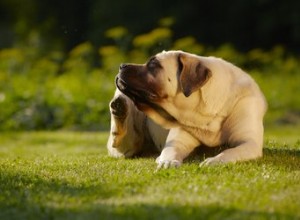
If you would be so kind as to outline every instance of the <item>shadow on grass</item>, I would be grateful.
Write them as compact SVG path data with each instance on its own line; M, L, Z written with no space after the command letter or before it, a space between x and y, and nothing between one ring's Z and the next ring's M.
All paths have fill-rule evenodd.
M104 183L100 183L96 181L75 183L71 181L65 181L62 179L48 178L47 175L35 174L30 175L23 172L16 173L6 172L3 168L0 172L0 187L1 191L0 196L0 219L60 219L62 214L70 213L67 216L75 211L65 207L73 207L75 202L81 203L85 201L89 201L95 199L106 199L115 195L114 188Z
M9 172L1 168L0 175L0 219L106 219L296 219L300 217L292 214L288 214L272 212L260 212L226 207L216 204L201 206L189 205L178 205L178 201L170 202L166 204L159 205L159 203L151 204L140 203L126 204L122 203L116 206L120 191L118 189L114 189L111 182L99 181L92 179L89 181L81 181L77 183L66 181L62 178L58 179L47 177L47 173L39 173L30 175L26 173ZM257 165L264 164L269 164L273 166L283 167L288 170L299 170L300 158L300 149L281 149L265 148L263 159L257 160ZM200 162L204 156L212 156L220 152L223 149L208 149L212 151L203 151L203 148L188 160L196 160ZM114 201L110 204L110 198Z
M89 206L86 204L81 207L76 209L68 208L58 208L47 206L42 204L38 207L28 201L26 202L23 208L11 207L7 207L0 215L1 219L65 219L102 219L100 220L109 219L147 219L151 220L156 219L297 219L298 216L291 214L268 212L261 212L242 210L231 208L225 208L217 205L201 206L184 205L182 206L174 204L161 206L157 205L138 203L139 204L118 205L96 204L92 204Z
M294 170L299 170L300 158L300 149L293 149L273 148L264 148L263 153L263 157L259 159L254 161L255 163L264 164L268 164L279 167L283 167L287 169ZM219 147L215 148L203 147L199 147L184 161L187 163L200 163L206 158L215 156L220 153L224 150L228 148L229 147Z
M300 162L300 149L277 149L265 148L264 151L264 156L261 161L265 164L270 164L277 167L284 167L285 169L294 170L300 170L299 166Z
M118 197L122 200L120 196L120 191L114 189L112 182L98 181L93 179L89 181L81 181L78 183L70 181L66 181L62 178L50 178L45 174L40 173L28 175L27 173L9 172L2 169L0 172L0 187L1 191L0 198L0 219L86 219L186 219L286 219L298 219L292 214L288 214L272 212L263 212L251 211L243 209L236 209L229 206L225 207L216 203L210 205L198 206L191 204L180 205L180 201L175 200L161 205L158 203L143 203L135 202L130 204L118 203ZM273 163L284 154L289 157L295 157L296 162L299 162L300 151L293 152L287 151L283 152L268 150L266 153L267 161Z
M253 162L261 164L268 164L273 165L279 167L284 167L288 169L295 170L299 170L300 158L300 149L278 148L269 148L267 147L263 149L263 157ZM228 148L227 146L217 147L212 148L210 147L201 146L196 148L189 157L185 159L184 163L199 163L199 164L207 158L215 156ZM142 155L141 157L132 158L130 159L147 158L153 158L154 162L159 155L159 153L153 154Z

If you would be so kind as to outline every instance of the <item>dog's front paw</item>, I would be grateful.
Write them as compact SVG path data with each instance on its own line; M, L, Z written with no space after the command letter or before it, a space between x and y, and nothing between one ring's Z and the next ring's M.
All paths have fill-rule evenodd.
M110 102L110 108L111 114L118 118L126 118L127 114L127 105L125 97L119 96L115 98Z
M200 167L207 166L215 165L225 163L221 160L217 159L214 157L210 157L204 160L204 161L200 163Z
M214 165L230 163L231 162L235 162L232 158L224 156L226 155L222 153L214 157L210 157L204 160L204 161L200 163L200 167L205 166L210 166Z
M178 160L161 160L159 156L156 160L157 165L158 163L157 170L164 168L165 169L172 168L176 168L180 166L181 166L182 162Z

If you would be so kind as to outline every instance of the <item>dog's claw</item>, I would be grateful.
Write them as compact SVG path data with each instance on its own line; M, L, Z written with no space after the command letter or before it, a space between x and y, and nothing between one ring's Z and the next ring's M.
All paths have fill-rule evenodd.
M157 162L158 164L156 171L157 170L163 169L174 168L178 168L181 164L181 162L177 160L165 160Z

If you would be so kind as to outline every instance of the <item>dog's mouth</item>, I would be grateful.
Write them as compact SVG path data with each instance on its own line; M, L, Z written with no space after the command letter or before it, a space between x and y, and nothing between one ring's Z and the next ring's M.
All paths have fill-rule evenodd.
M116 85L119 90L126 95L137 105L141 103L146 105L153 109L154 110L164 118L169 121L173 122L178 121L164 109L155 102L159 99L158 95L149 91L143 90L145 89L140 89L134 88L123 80L118 76L116 78Z
M142 88L136 88L129 84L123 80L118 76L117 75L115 83L118 89L126 95L135 102L144 103L154 102L154 101L158 99L158 95L153 92L147 90Z

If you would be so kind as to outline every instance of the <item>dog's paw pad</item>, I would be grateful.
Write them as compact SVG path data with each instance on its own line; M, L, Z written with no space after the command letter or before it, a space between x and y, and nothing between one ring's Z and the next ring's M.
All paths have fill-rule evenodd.
M120 96L114 99L110 102L110 107L111 113L115 116L119 118L125 118L127 114L127 104L125 98L124 98Z

